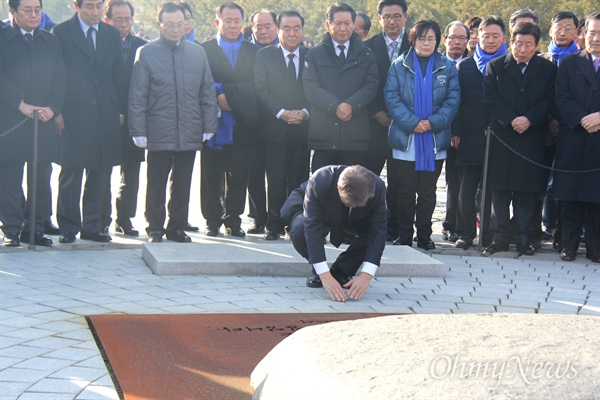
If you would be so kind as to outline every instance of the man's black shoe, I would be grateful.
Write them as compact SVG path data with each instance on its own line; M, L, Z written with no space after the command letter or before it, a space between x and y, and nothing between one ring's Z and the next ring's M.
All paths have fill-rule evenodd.
M246 235L246 234L240 227L230 228L232 227L227 227L226 229L226 233L236 237L245 237Z
M195 232L199 231L199 228L195 226L193 226L188 222L185 228L184 227L184 231Z
M279 233L275 231L268 231L264 236L264 240L273 241L278 240L280 237Z
M247 231L248 234L258 234L265 233L265 227L264 225L252 223Z
M530 256L535 254L536 249L529 243L525 242L521 243L516 244L517 252L521 255L526 255Z
M107 243L111 241L112 239L110 236L99 232L95 233L91 232L86 232L82 231L80 234L80 238L84 240L89 240L101 243Z
M59 243L67 244L70 243L74 243L76 239L76 235L73 233L63 233L59 238Z
M576 251L571 250L567 249L563 249L560 254L560 256L561 260L566 261L574 261L576 258Z
M508 251L510 245L496 242L492 242L484 251L481 255L488 256L489 256L497 252Z
M593 252L586 252L586 258L590 259L592 262L596 263L600 263L600 251L597 251Z
M205 228L204 233L206 236L214 237L219 235L219 227L215 226L214 226L209 225Z
M34 244L37 246L43 246L48 247L52 246L53 242L50 238L44 236L43 232L36 232L34 235ZM25 231L23 231L20 238L22 243L29 243L29 237L30 233Z
M352 278L347 276L344 272L339 271L335 268L333 266L330 270L331 274L342 287L351 280L352 280Z
M443 230L442 233L444 240L446 240L452 242L456 242L459 238L459 237L455 232L448 230Z
M149 231L148 234L148 242L151 243L158 243L162 242L163 231Z
M180 229L175 229L173 230L167 230L166 234L166 238L169 240L181 243L191 243L191 238L186 234L184 230Z
M428 237L426 238L418 239L417 243L417 247L421 248L425 250L433 250L436 248L435 243L431 240L432 239Z
M412 247L412 242L409 238L409 240L404 240L399 237L395 239L392 244L395 245L405 245L411 247Z
M139 231L133 228L131 225L127 227L121 226L119 224L115 224L115 232L123 234L129 236L135 237L139 236Z
M473 239L471 239L467 237L460 237L455 243L455 247L458 248L466 250L473 245Z
M5 235L4 233L4 238L3 245L6 247L19 247L20 245L19 233L7 233Z
M43 230L44 229L43 233L49 235L60 235L60 229L52 223L53 222L49 219L50 220L45 221Z

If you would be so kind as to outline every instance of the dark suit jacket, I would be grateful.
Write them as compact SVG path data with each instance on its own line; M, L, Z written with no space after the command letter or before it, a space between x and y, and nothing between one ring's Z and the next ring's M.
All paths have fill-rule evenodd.
M308 122L306 121L299 125L290 125L275 116L281 109L290 110L308 109L309 105L304 93L302 82L302 75L304 67L304 61L308 48L300 47L299 68L297 80L292 81L289 76L287 64L288 60L284 58L281 45L264 47L257 52L254 72L256 91L260 105L261 116L257 133L259 139L270 142L281 142L289 135L293 135L294 141L300 145L306 145L306 136L308 128Z
M584 170L600 168L600 130L590 134L581 126L580 122L583 117L594 112L600 112L600 73L595 73L590 54L585 50L576 54L568 56L561 61L556 80L556 100L560 113L560 126L554 167L567 170ZM600 171L595 173L575 174L555 173L553 188L553 195L559 200L600 203Z
M145 160L145 149L135 146L129 133L127 114L125 114L125 123L120 127L121 135L121 143L124 163L141 162ZM127 89L124 100L125 104L128 104L129 87L133 66L138 48L144 46L148 42L138 37L130 34L129 37L131 42L124 68L125 79L124 84Z
M0 66L2 78L2 86L0 90L0 132L4 132L20 123L25 117L18 109L22 100L29 105L51 107L56 115L60 113L65 94L66 74L59 41L51 34L38 28L34 31L32 44L27 43L18 26L8 26L0 31ZM0 163L24 162L32 160L33 150L33 137L34 125L32 120L28 120L24 125L0 139ZM39 122L38 161L43 162L56 161L58 146L58 135L56 134L54 120L45 123Z
M98 169L119 165L122 159L119 119L119 114L126 114L126 106L124 99L127 88L123 82L125 77L121 53L122 49L118 30L104 22L100 22L96 38L96 48L95 55L88 47L77 13L72 18L56 26L52 31L60 41L67 72L67 81L65 101L62 113L65 124L65 129L61 137L59 152L59 164L69 167Z
M499 137L518 152L538 163L545 163L544 150L544 139L547 127L548 115L555 109L554 90L556 67L552 62L537 56L531 58L524 77L511 53L488 63L483 85L484 89L484 102L491 117L491 127ZM529 163L511 152L498 141L492 138L490 145L489 180L492 190L503 190L542 193L547 189L547 175L544 169ZM531 127L522 134L518 134L511 126L512 120L519 116L526 116L531 123Z

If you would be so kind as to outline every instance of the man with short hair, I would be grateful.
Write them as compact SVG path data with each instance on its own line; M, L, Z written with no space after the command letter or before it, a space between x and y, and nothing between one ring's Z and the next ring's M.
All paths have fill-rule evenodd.
M386 187L382 180L366 168L356 165L352 166L334 165L317 169L306 183L292 193L282 208L282 216L288 223L292 242L296 251L311 263L316 272L307 278L307 287L323 287L334 301L346 301L347 297L343 289L347 287L350 298L358 300L363 296L379 265L385 245L386 233L386 212L385 197ZM329 269L326 259L323 238L329 231L330 243L339 248L345 233L350 233L357 236L347 249L339 255ZM360 269L360 274L354 277Z
M465 25L469 29L470 37L467 46L467 56L473 56L479 39L478 33L478 29L479 25L482 21L482 18L475 16L469 18L465 21Z
M484 102L491 116L491 126L496 136L518 153L540 164L544 164L544 139L548 116L554 109L554 84L556 73L556 67L552 62L536 56L540 37L540 28L532 23L519 23L514 28L511 39L511 53L504 57L500 57L489 62L484 80ZM546 190L545 168L529 163L505 147L496 138L490 142L489 165L489 182L492 192L492 225L494 229L494 240L486 249L483 255L490 255L496 252L508 250L512 231L519 255L533 255L536 250L532 244L534 237L539 229L536 225L537 197ZM515 225L512 229L509 208L512 202Z
M127 88L124 83L125 77L120 35L118 30L102 21L104 8L103 0L75 0L74 5L76 12L72 18L56 26L53 31L60 42L67 72L67 81L65 101L61 115L56 117L57 128L61 134L58 162L62 166L59 178L58 209L57 217L62 236L58 240L62 243L73 243L80 231L80 238L105 243L111 241L111 237L102 232L103 202L110 183L111 168L122 163L120 124L126 111L124 99ZM82 201L82 179L85 170L85 182Z
M509 22L509 30L512 38L512 33L515 27L519 23L531 23L535 25L539 25L539 17L537 13L533 10L529 8L523 8L525 9L520 9L513 12L510 17Z
M355 23L354 27L354 31L359 35L362 40L366 39L369 33L371 26L371 20L366 13L361 11L357 11Z
M265 9L260 9L251 15L250 19L252 30L252 35L251 42L255 44L260 48L279 43L276 20L277 16L275 12Z
M5 133L28 118L33 119L34 110L39 113L37 171L34 170L33 147L34 125L32 120L28 120L22 126L0 138L0 220L4 234L4 247L19 247L21 242L29 243L31 220L35 222L34 243L39 246L52 246L52 240L44 235L44 224L50 217L52 199L50 194L51 162L57 158L58 140L54 127L54 116L60 114L65 95L66 75L59 42L53 35L39 28L42 14L42 4L40 0L9 0L9 7L13 18L10 25L0 30L0 78L2 82L0 93L0 132ZM27 200L24 208L22 187L25 162L27 165ZM36 207L32 210L31 200L34 194L33 174L37 174L36 197Z
M139 185L140 164L145 160L145 150L134 145L129 134L127 117L126 114L120 127L121 139L121 148L123 155L123 161L120 168L120 183L116 199L116 216L115 231L122 234L135 237L139 235L139 231L133 227L131 220L136 215ZM132 34L134 10L133 5L127 0L109 0L105 6L105 21L119 30L122 46L122 59L125 66L124 69L125 79L123 83L128 91L131 74L136 53L138 48L146 44L144 40ZM108 234L108 228L112 220L111 215L112 210L111 199L110 185L105 195L102 227ZM129 99L126 95L125 99L126 105Z
M202 142L212 136L217 128L217 113L214 83L204 48L185 39L184 34L185 17L183 8L179 4L170 2L159 6L157 23L160 30L160 38L138 49L131 79L129 98L129 129L136 146L148 149L148 171L145 215L148 222L147 232L150 242L161 242L164 232L167 181L171 175L170 196L168 203L168 223L166 229L166 239L182 243L192 242L184 230L187 225L191 181L196 152L202 148Z
M563 261L575 261L583 225L585 228L586 257L596 263L600 263L600 184L600 156L600 72L600 13L596 12L588 16L585 21L585 29L586 49L574 55L567 56L561 62L556 80L556 97L561 115L555 162L556 169L576 171L596 170L590 173L568 173L555 172L553 192L557 200L563 200L562 221L562 239L563 249L560 256Z
M268 206L268 214L266 219L264 240L275 240L279 238L284 226L280 216L280 210L288 194L309 177L309 152L306 146L306 139L309 113L307 109L309 105L304 94L302 79L305 57L308 49L301 45L304 20L300 14L294 11L285 11L277 16L279 44L261 49L257 53L255 68L255 82L257 94L260 104L261 117L257 131L258 146L264 149L267 180Z
M245 233L241 227L241 215L244 211L248 177L249 161L253 157L258 119L258 107L254 83L254 68L257 46L243 39L241 31L243 20L243 10L237 3L227 2L217 6L215 24L218 29L217 37L202 44L206 52L215 83L218 105L221 111L218 130L214 136L208 141L201 154L201 209L206 222L205 236L218 236L221 224L225 225L227 234L237 237L244 237Z

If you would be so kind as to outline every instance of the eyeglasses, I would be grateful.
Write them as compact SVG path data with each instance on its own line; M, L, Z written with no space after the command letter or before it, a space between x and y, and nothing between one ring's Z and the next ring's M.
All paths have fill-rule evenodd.
M180 23L176 24L172 23L173 22L163 23L161 21L161 26L169 30L173 30L177 29L179 30L183 30L184 26L184 23Z
M396 21L401 20L404 16L404 14L400 14L388 15L387 14L382 16L383 21L388 22L392 19Z
M36 15L42 15L42 8L40 7L38 7L34 9L27 7L26 8L22 8L20 11L24 13L24 14L28 16Z
M461 41L466 41L469 39L465 36L450 36L446 38L449 40L452 41L458 40Z
M128 17L126 18L116 18L111 20L113 23L121 25L122 24L128 24L126 25L132 24L133 20L133 19Z
M436 42L436 38L432 37L427 38L423 37L418 37L417 40L417 42L423 43L425 42L430 43L434 43Z

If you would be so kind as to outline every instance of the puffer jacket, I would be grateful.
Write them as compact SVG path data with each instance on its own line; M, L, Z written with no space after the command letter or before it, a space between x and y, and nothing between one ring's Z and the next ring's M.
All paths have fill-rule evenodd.
M414 128L421 119L414 113L414 74L412 48L395 60L390 68L384 92L384 96L388 110L393 120L388 132L388 145L393 148L404 152L408 149ZM448 60L436 51L433 55L434 59L433 76L433 113L427 118L431 124L434 137L436 153L450 148L450 126L457 113L460 102L460 90L457 72L453 62Z
M217 128L217 105L213 78L204 49L200 46L183 39L178 46L162 37L138 49L130 83L128 112L130 136L147 136L148 151L193 151L201 149L203 133L215 133Z

